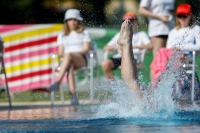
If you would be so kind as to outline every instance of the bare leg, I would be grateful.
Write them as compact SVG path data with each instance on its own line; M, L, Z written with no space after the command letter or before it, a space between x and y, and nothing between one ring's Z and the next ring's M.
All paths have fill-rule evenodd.
M70 92L72 95L76 95L75 89L75 85L74 72L74 66L72 65L71 64L68 72L68 81Z
M68 72L68 81L70 93L71 99L71 105L78 105L79 103L78 104L78 99L76 95L75 78L74 80L74 66L72 65L71 64Z
M70 70L69 80L70 84L70 88L71 92L75 94L75 84L74 77L73 73L74 69L79 69L81 67L86 65L86 63L82 55L81 54L73 53L69 53L64 55L64 59L61 64L61 68L59 72L58 78L56 82L47 88L47 90L52 91L57 91L59 88L59 84L61 83L62 79L65 74L66 71L68 71L68 74ZM70 66L73 66L71 69Z
M151 37L151 41L153 46L153 51L152 49L153 55L153 59L155 57L160 48L167 46L166 45L167 38L155 37ZM154 82L153 80L154 74L153 76L153 72L154 71L150 70L150 77L152 84Z
M82 55L74 53L69 53L64 55L64 59L62 63L61 64L61 68L59 73L58 78L56 82L57 84L61 84L60 83L65 73L69 68L70 65L73 64L74 68L77 69L81 67L86 65L86 63L83 57L82 56Z
M154 58L159 49L166 46L166 44L167 38L155 37L151 37L151 41L153 46L153 56Z
M123 22L121 27L120 36L118 40L118 43L121 47L122 45L122 57L121 70L122 76L125 82L126 82L131 86L129 87L136 89L138 93L138 96L141 97L139 85L137 82L138 82L138 75L136 66L136 62L135 62L132 50L132 34L133 36L132 30L132 26L129 20L127 20Z
M114 69L114 65L113 62L109 59L104 61L103 60L102 66L104 73L108 79L114 80L114 76L112 72L113 67Z

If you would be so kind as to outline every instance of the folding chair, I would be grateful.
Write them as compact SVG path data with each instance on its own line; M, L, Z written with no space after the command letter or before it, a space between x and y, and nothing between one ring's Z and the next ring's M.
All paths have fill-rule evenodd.
M186 70L185 73L188 74L192 74L192 79L191 94L191 101L194 102L195 100L195 72L196 70L195 69L199 67L196 65L194 64L196 64L195 61L196 55L196 51L192 51L192 64L183 64L183 68L187 69Z
M7 96L9 104L10 109L12 107L11 102L9 91L7 78L5 68L4 61L4 57L3 59L4 55L3 57L4 53L4 49L3 42L0 38L0 60L1 66L0 73L3 74L4 74L5 78L5 84Z
M88 80L90 83L90 88L89 86L90 92L90 103L93 103L93 98L94 78L94 72L95 70L98 78L99 76L98 62L97 53L97 43L93 41L92 41L90 45L90 50L88 54L86 55L87 59L88 65L83 67L79 69L74 72L76 81L76 86L79 87L84 85L88 83ZM55 74L56 76L56 71L59 71L60 69L60 67L57 67L57 69L55 65L56 59L57 54L53 54L52 59L52 85L55 81L54 80ZM51 104L53 104L54 100L54 92L51 92ZM82 75L84 75L84 79L79 80L78 77ZM60 90L61 95L63 95L63 87L61 87ZM64 101L63 96L60 97L63 99L61 99L62 103ZM79 73L81 71L84 73Z

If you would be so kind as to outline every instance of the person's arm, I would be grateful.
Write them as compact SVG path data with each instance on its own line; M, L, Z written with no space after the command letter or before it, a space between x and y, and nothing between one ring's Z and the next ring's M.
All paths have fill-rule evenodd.
M121 50L121 47L117 45L111 46L107 45L106 46L105 45L103 49L104 51L117 50Z
M131 48L135 49L135 48L139 49L143 49L152 50L153 46L151 43L150 43L147 44L138 46L134 46Z
M121 50L121 47L117 45L117 39L118 39L120 34L118 33L107 43L106 47L105 45L103 49L104 51L117 50Z
M58 53L57 53L59 57L63 57L64 51L64 47L61 43L58 47Z
M194 30L193 33L194 33L195 43L196 41L195 45L193 44L188 45L184 45L181 49L181 50L196 51L200 50L200 26L195 25L192 30Z
M195 44L197 45L190 44L192 45L188 45L186 46L180 47L181 50L192 51L196 51L200 50L200 44Z
M170 21L168 16L163 16L155 14L154 14L145 7L139 7L139 14L144 15L142 16L150 17L156 19L158 19L164 22L169 22Z
M84 55L88 53L90 49L90 42L84 42L83 45L83 50L79 52L74 52L77 53Z

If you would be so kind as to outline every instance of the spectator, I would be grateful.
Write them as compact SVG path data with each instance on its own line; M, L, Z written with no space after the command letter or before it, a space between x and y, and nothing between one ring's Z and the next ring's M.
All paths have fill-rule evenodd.
M59 86L63 77L64 76L66 71L67 71L68 82L71 96L71 104L73 105L77 105L78 103L78 99L76 95L75 87L74 70L78 69L84 66L86 66L87 62L86 59L86 55L89 51L90 43L91 40L88 31L84 29L83 24L82 26L81 21L83 21L83 19L80 14L79 10L75 9L68 9L65 14L64 21L64 31L58 35L57 39L58 49L58 55L62 57L63 57L63 61L61 63L59 74L57 81L49 87L47 89L51 91L55 91L59 90Z
M129 19L132 24L132 30L133 34L132 39L132 47L134 55L134 57L139 65L140 62L141 64L141 56L142 52L141 49L151 49L152 46L151 45L150 40L146 33L142 31L139 32L136 30L137 26L137 17L134 13L130 12L129 12L125 14L124 15L122 20L124 21ZM114 70L118 68L121 64L121 47L117 45L117 39L119 38L120 34L121 33L117 33L108 43L104 48L105 51L113 50L117 50L117 54L116 54L111 58L104 61L103 60L102 66L104 73L108 79L114 79L114 74L113 76L112 70Z
M150 36L153 47L153 58L154 58L157 52L161 47L165 47L169 32L174 26L174 20L172 16L173 16L174 4L174 0L141 0L140 5L139 12L140 14L148 17L149 25L148 23L148 28L149 36ZM153 74L151 70L150 77L152 81L153 78Z
M173 48L182 50L185 54L186 55L188 55L190 51L195 51L200 50L200 28L199 26L194 24L194 15L193 17L191 6L188 4L182 4L178 6L176 12L176 18L177 24L176 22L176 27L170 31L169 36L167 42L167 48Z

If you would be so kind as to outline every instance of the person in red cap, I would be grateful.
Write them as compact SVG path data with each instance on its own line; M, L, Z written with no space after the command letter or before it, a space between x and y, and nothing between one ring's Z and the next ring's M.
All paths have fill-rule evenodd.
M179 49L184 52L185 55L189 56L190 51L196 51L200 50L200 27L194 23L195 21L194 17L192 13L192 9L190 5L188 4L182 4L178 6L176 10L176 27L170 31L169 36L167 42L167 48L172 48Z
M128 20L131 22L132 26L132 30L133 34L132 39L132 47L134 55L134 57L139 65L140 61L141 63L141 58L142 50L140 49L151 49L151 45L150 40L146 33L142 31L139 32L136 30L137 26L137 17L134 13L130 12L128 12L123 16L122 21ZM117 33L108 43L104 48L104 51L117 50L117 52L112 58L106 59L106 60L102 62L102 66L104 74L105 74L108 79L114 80L114 76L112 72L114 70L118 68L121 64L121 50L120 46L117 45L117 40L119 37L120 33Z

